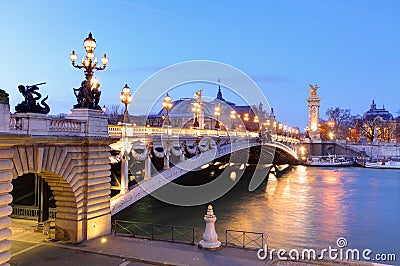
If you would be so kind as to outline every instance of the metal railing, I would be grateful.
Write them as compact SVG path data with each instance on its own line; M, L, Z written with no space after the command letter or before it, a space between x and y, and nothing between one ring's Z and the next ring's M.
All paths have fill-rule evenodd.
M154 240L182 243L190 244L194 245L198 235L198 229L190 227L177 226L171 225L166 225L147 223L126 221L118 220L114 220L114 234L117 235L129 236L137 238L142 238Z
M266 237L265 233L256 232L252 232L237 230L225 230L225 243L224 243L226 247L233 247L245 249L259 249L264 247L264 239L266 239Z
M20 218L32 220L37 220L37 218L39 214L38 207L31 206L17 205L12 205L12 212L11 217L16 218ZM49 220L55 220L56 216L56 209L54 208L49 208Z
M166 225L138 222L118 220L113 221L115 235L154 240L189 244L194 245L200 237L199 229L190 227L177 226L171 225ZM264 243L267 238L266 233L237 230L227 230L225 232L225 242L223 242L224 247L229 247L245 249L257 250L264 247Z

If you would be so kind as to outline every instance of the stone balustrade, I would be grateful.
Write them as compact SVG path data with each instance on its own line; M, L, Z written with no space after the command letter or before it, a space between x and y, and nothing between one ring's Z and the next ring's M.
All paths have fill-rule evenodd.
M77 132L81 132L83 126L84 128L85 124L84 122L70 120L70 119L54 119L50 120L50 125L49 127L50 131L58 131Z
M40 136L53 135L85 136L85 132L86 122L72 119L60 118L54 118L46 115L40 114L29 113L25 114L12 114L10 118L10 133L19 134L27 134Z
M108 133L110 137L115 138L121 138L123 132L125 136L135 136L158 135L183 136L191 136L195 137L204 136L216 136L227 137L231 136L240 137L245 137L256 138L259 136L257 132L240 131L224 130L197 129L195 128L184 128L162 127L148 127L142 126L120 125L108 125Z

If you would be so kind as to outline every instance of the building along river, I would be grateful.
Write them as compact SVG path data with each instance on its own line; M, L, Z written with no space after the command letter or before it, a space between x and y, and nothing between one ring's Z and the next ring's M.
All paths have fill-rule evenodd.
M343 168L314 168L302 166L295 166L278 178L270 174L269 179L253 192L248 191L249 176L244 176L230 192L212 203L217 218L216 227L220 240L224 241L224 229L231 229L264 232L268 235L267 243L269 248L299 249L314 248L318 250L331 246L337 249L336 240L340 237L346 237L348 244L348 248L370 249L375 253L395 253L399 261L400 239L400 170L382 170L351 167ZM114 219L126 220L151 223L198 227L202 233L204 227L203 216L206 210L206 205L191 207L174 206L157 200L151 196L147 196L115 216Z

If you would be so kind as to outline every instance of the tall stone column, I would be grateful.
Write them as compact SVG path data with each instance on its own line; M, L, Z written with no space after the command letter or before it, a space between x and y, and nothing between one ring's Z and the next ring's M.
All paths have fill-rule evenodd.
M309 131L308 131L310 139L313 140L319 140L321 139L319 127L319 110L321 98L317 96L316 92L319 87L318 85L313 86L309 84L310 88L310 96L307 100L308 104L308 127Z

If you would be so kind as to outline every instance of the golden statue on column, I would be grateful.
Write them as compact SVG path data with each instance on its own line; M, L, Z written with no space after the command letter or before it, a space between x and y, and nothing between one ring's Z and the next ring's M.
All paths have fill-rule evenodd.
M310 90L310 98L318 98L316 91L317 93L317 91L320 87L318 85L314 85L314 86L309 84Z

